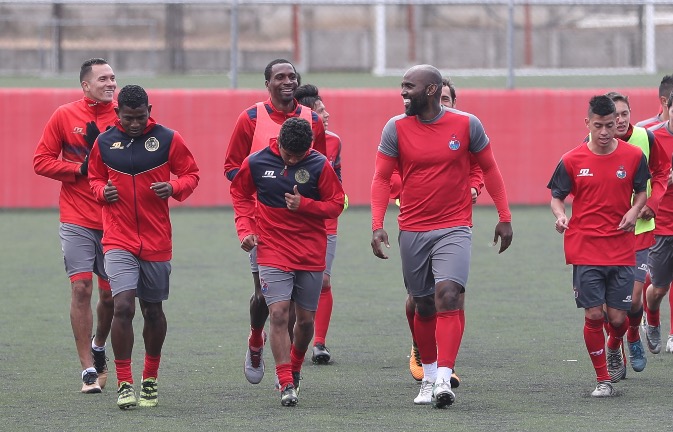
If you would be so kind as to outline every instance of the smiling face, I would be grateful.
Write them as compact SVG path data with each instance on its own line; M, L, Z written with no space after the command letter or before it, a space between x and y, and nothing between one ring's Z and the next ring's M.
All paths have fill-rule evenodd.
M294 99L294 93L298 85L297 74L293 66L288 63L280 63L272 66L270 79L264 83L265 84L269 92L272 102L277 109L292 103Z
M455 108L455 100L452 98L450 88L447 86L443 86L442 89L442 93L441 98L440 100L442 105L448 108Z
M628 132L630 121L630 109L627 103L620 100L615 101L616 113L616 137L621 138Z
M151 105L147 105L143 104L136 108L132 108L127 106L123 106L115 109L123 129L130 137L137 137L141 135L147 126L150 117Z
M412 69L404 75L401 85L401 95L403 98L405 109L405 114L408 116L414 116L419 114L424 110L428 103L427 94L427 87L421 79L421 75L418 70Z
M94 64L91 71L87 74L85 78L81 83L82 88L85 96L93 100L104 103L108 103L113 101L117 85L115 75L110 65L106 64Z

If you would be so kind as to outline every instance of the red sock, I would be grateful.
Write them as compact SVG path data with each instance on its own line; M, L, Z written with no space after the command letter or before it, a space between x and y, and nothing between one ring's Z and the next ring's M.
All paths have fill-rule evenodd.
M461 325L461 338L464 333L465 325L465 311L463 310L459 310L459 312L458 312Z
M285 388L289 384L293 383L292 371L292 367L291 363L285 363L283 364L277 364L275 368L276 370L276 374L278 378L281 390Z
M291 372L300 372L302 365L304 361L306 351L300 352L293 343L291 346Z
M314 344L320 343L325 344L326 335L329 327L333 306L333 298L331 286L327 286L322 288L319 299L318 307L315 315L314 338Z
M416 314L415 309L414 307L414 309L410 311L409 309L405 307L405 310L408 323L412 338L412 340L415 344L414 322Z
M463 330L459 315L459 310L451 310L437 313L437 318L435 334L437 342L437 367L445 367L454 368L455 363L462 339Z
M629 327L627 331L627 341L630 343L637 342L640 338L639 329L643 314L643 309L641 308L640 310L634 313L629 312L628 317Z
M249 347L253 348L258 349L264 346L263 327L257 329L252 327L251 326L251 331L248 339L248 343Z
M133 385L133 379L131 365L131 359L118 360L116 359L114 360L117 377L117 386L119 387L120 383L125 381Z
M158 378L158 370L161 358L161 355L157 356L151 356L145 353L144 367L142 377L143 379L150 378Z
M655 326L655 327L660 325L660 310L652 311L654 310L648 309L647 312L647 324L651 326Z
M602 319L592 320L585 317L584 334L585 344L596 373L597 381L610 381L610 377L608 373L607 367L605 345L605 337L603 327L604 320Z
M435 336L436 320L436 315L425 317L415 313L414 326L415 331L414 335L421 359L422 364L429 364L434 363L437 359L437 345Z
M629 325L628 317L622 325L618 327L613 327L610 323L609 326L607 343L607 347L612 350L616 350L620 347L622 339L628 329Z

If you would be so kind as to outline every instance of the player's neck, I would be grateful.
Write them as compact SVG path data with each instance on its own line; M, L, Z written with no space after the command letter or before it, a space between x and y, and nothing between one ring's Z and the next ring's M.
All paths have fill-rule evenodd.
M288 114L294 112L296 107L295 106L294 100L287 102L278 101L273 99L271 99L271 101L275 109L281 112Z
M588 142L588 147L591 152L598 155L606 155L612 153L616 149L618 144L617 139L613 138L608 145L602 145L597 142L591 141Z

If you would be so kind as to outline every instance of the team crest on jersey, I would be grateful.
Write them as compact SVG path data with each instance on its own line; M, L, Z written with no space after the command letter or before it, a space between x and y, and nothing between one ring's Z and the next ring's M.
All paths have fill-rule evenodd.
M306 169L302 168L296 171L296 172L294 177L298 184L304 184L308 182L310 178L310 174L309 173Z
M154 137L149 137L145 142L145 148L146 150L151 152L156 151L159 147L160 144L158 140Z
M460 147L460 142L455 134L452 134L451 139L448 144L448 147L452 150L458 150Z
M616 174L619 179L623 179L626 178L627 174L624 168L624 166L620 166L616 173Z

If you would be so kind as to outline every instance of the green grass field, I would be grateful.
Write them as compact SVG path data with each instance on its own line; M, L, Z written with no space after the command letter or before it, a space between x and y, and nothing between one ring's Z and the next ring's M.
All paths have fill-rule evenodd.
M588 396L595 385L594 373L582 340L583 313L574 306L570 269L564 265L561 237L553 230L553 218L547 207L518 207L513 209L514 243L502 256L489 246L497 216L493 207L475 209L472 267L466 305L467 326L457 364L462 380L455 404L445 411L412 404L419 388L408 373L409 333L406 323L394 209L389 210L386 226L392 238L389 261L380 261L371 254L369 208L351 208L342 216L333 279L335 306L327 342L335 361L327 367L305 363L299 406L283 409L273 388L273 361L269 348L265 354L267 374L260 385L249 385L241 372L248 331L248 300L252 289L246 254L238 248L231 209L173 210L175 248L171 297L165 305L169 328L160 371L160 405L154 409L118 410L114 388L107 388L101 395L80 395L79 371L69 321L69 285L62 267L56 211L0 211L0 276L3 283L0 317L0 431L86 431L96 429L119 431L280 431L420 431L610 431L644 427L651 431L670 429L670 374L673 356L648 354L647 370L637 374L629 368L628 379L616 384L620 397L599 401ZM139 381L144 353L138 309L135 328L134 375ZM668 330L668 311L662 307L663 332Z
M575 76L515 77L515 88L632 88L636 87L647 88L657 88L664 73L651 75L585 76ZM149 88L231 88L231 81L229 75L183 75L161 76L125 76L119 73L118 78L120 86L133 83ZM367 73L307 73L302 76L302 82L314 84L321 88L399 88L401 76L391 76L377 77ZM71 76L50 77L16 76L0 76L0 88L37 87L74 88L78 87L76 73ZM506 77L452 77L458 89L478 88L504 89L507 85ZM264 85L263 72L257 73L241 73L238 79L238 89L262 89Z

